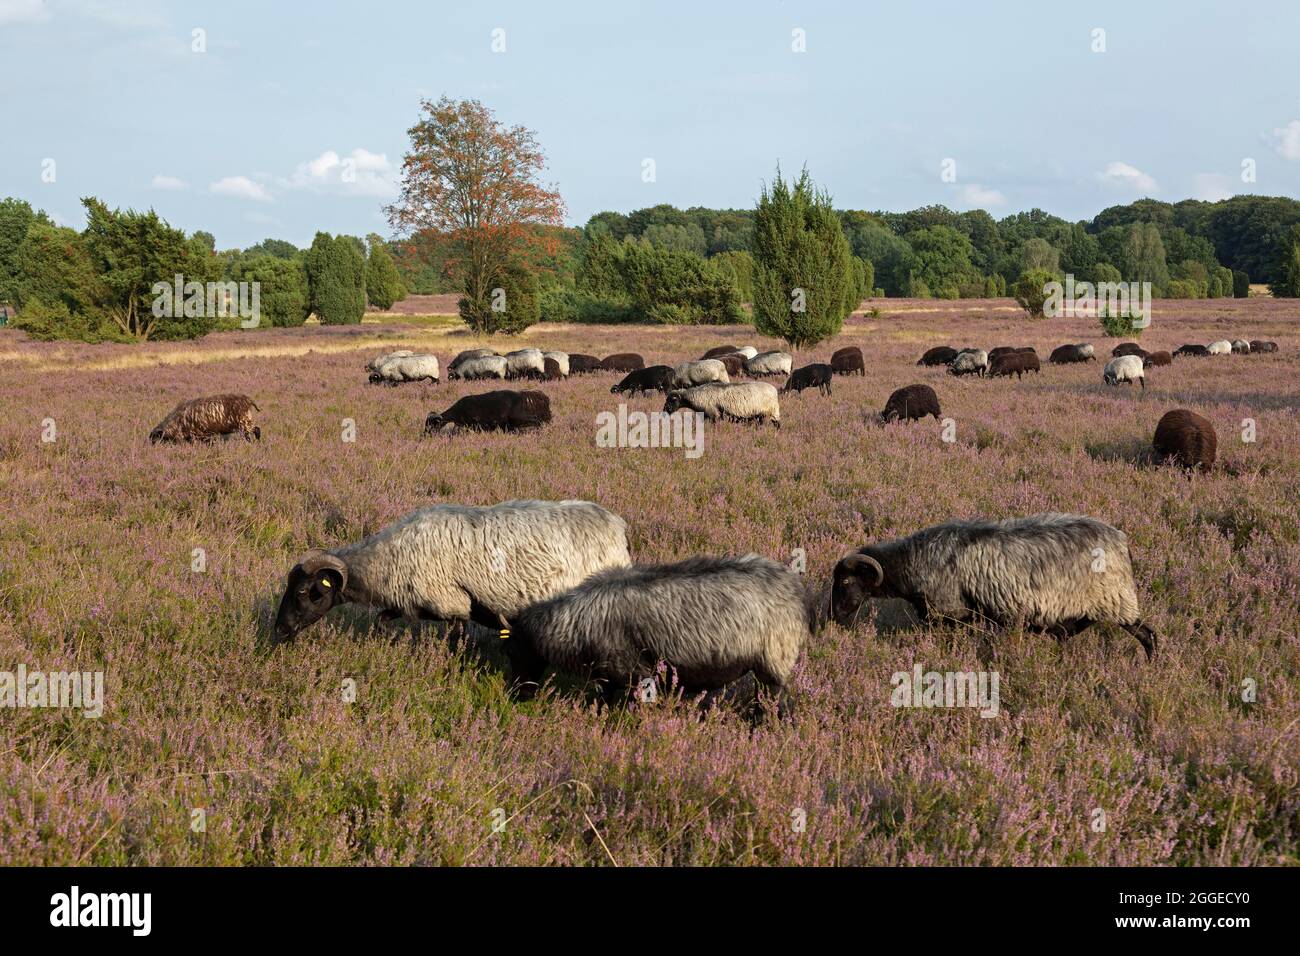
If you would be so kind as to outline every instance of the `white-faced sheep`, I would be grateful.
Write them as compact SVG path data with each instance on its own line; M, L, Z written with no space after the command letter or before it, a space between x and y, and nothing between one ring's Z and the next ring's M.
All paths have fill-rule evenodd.
M756 355L746 360L745 365L746 374L755 377L787 376L791 373L793 365L793 358L789 353L781 351L768 351Z
M535 377L540 378L545 376L545 365L544 354L537 348L526 348L506 353L505 357L507 364L507 378Z
M900 598L911 603L921 618L945 618L960 621L983 618L1004 626L1021 624L1066 638L1100 622L1121 625L1141 643L1149 659L1156 653L1157 635L1141 621L1126 536L1108 524L1087 516L1051 513L1001 521L955 521L933 526L909 536L864 547L840 560L834 571L830 611L838 625L851 626L865 599Z
M435 355L428 354L392 357L379 365L370 373L369 380L372 384L384 383L390 385L396 385L407 382L430 381L436 384L439 380L439 364Z
M784 692L810 628L812 615L806 587L800 576L777 562L751 554L740 557L694 558L673 564L619 568L598 573L576 587L530 607L509 621L509 635L505 645L518 695L528 697L535 693L547 665L571 672L590 671L594 677L605 680L607 697L612 698L643 680L654 677L659 661L670 666L682 688L689 693L716 690L750 672L764 685Z
M1209 355L1224 355L1232 353L1232 343L1227 340L1220 340L1212 343L1207 346L1207 351Z
M458 366L449 369L449 378L466 380L505 379L507 375L507 359L503 356L492 355L465 359Z
M439 504L418 510L361 541L333 549L308 553L291 569L275 623L276 641L287 641L340 604L354 602L383 610L386 619L402 615L428 620L471 620L486 627L497 628L499 615L514 616L529 605L574 586L596 572L630 564L624 519L593 503L581 501L511 501L485 507Z
M367 372L372 372L389 359L405 357L410 356L415 354L413 350L407 349L402 349L379 356L371 360L366 367Z
M1085 358L1091 359L1095 358L1095 349L1093 345L1088 343L1079 343L1077 347L1080 349Z
M673 391L668 394L663 411L670 414L685 407L700 412L710 421L728 420L744 422L771 422L775 427L780 428L780 414L779 397L776 387L768 383L748 382L728 384L712 383Z
M1107 363L1103 371L1103 380L1105 384L1114 385L1124 382L1131 384L1135 382L1140 383L1141 387L1145 388L1143 359L1135 355L1125 355L1113 359Z
M728 383L730 381L725 364L717 359L682 362L674 367L673 388L686 388L712 382Z

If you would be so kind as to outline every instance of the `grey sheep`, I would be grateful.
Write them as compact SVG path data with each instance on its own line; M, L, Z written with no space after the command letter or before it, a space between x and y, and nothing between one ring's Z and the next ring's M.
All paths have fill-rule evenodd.
M717 359L710 359L684 362L675 366L673 384L675 388L686 388L712 382L728 383L729 379L725 364Z
M507 375L507 359L502 356L491 355L487 356L469 358L462 361L455 368L449 368L449 378L454 379L474 380L489 379L505 379Z
M307 554L291 569L275 622L276 641L287 641L340 604L353 602L381 609L386 620L403 615L428 620L467 620L496 629L499 615L513 616L529 605L574 586L596 572L630 564L624 519L592 502L522 500L481 507L439 503L416 511L357 543Z
M1144 363L1142 358L1136 355L1123 355L1108 362L1103 371L1103 380L1105 384L1114 385L1124 382L1131 384L1135 381L1145 390L1144 369Z
M372 372L385 362L390 359L410 356L415 354L413 350L407 349L397 350L377 357L368 362L366 368L367 372Z
M506 374L507 378L535 377L540 378L545 376L544 356L540 349L532 348L526 348L506 353L505 357L507 365Z
M394 386L405 382L430 381L437 384L439 380L439 364L436 356L429 354L414 354L406 356L399 356L390 358L380 364L370 373L369 380L372 384L383 383Z
M983 350L974 350L960 352L949 365L949 373L955 376L972 374L983 376L987 370L988 364L988 354Z
M747 374L754 377L775 376L787 376L791 373L793 359L789 353L781 351L769 351L754 355L745 361L745 370Z
M663 410L670 415L683 407L703 413L709 421L728 420L746 422L771 422L776 428L780 428L780 409L777 389L769 383L747 382L726 384L714 383L670 391Z
M1156 653L1157 635L1141 621L1126 536L1106 523L1083 515L1050 513L1002 521L954 521L930 527L907 537L866 546L840 560L834 571L830 611L838 625L851 625L864 599L897 598L909 601L921 618L938 617L964 621L981 617L1005 626L1020 623L1064 638L1080 632L1097 622L1121 625L1141 643L1149 659Z

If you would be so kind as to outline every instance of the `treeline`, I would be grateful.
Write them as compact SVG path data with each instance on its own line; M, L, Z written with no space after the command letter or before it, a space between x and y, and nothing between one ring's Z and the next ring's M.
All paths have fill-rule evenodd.
M406 294L388 244L376 234L366 238L318 233L308 250L272 238L249 248L217 251L212 234L201 231L188 235L150 212L112 210L96 198L83 199L88 224L81 232L59 225L21 199L0 199L0 300L17 308L13 324L39 339L79 339L92 342L186 339L219 329L239 328L245 316L237 306L248 304L239 287L258 283L258 328L301 325L313 314L324 324L359 323L368 303L386 309ZM172 284L176 275L193 295L159 296L158 283Z

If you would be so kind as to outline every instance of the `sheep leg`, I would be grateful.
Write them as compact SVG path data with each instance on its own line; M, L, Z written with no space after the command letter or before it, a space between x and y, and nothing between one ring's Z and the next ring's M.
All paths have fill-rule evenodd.
M1146 653L1148 661L1154 659L1158 645L1158 638L1155 632L1148 626L1139 621L1129 624L1121 624L1125 629L1141 643Z

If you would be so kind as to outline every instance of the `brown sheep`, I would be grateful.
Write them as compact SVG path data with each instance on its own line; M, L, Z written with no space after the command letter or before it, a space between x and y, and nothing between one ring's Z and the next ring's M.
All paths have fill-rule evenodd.
M861 348L854 346L849 346L837 350L832 354L831 364L834 374L846 375L857 374L865 376L865 367L864 358Z
M718 361L722 362L725 366L728 378L733 379L740 377L744 374L744 365L745 359L741 354L729 353L713 357Z
M543 379L550 381L561 380L567 377L563 373L563 371L557 360L550 358L544 358L544 372Z
M988 375L992 377L1015 374L1019 378L1028 371L1040 372L1040 363L1036 354L1032 350L1026 351L1017 350L1009 353L1004 353L994 358L990 358Z
M1144 367L1161 366L1172 365L1172 356L1170 352L1166 350L1147 353L1143 359Z
M724 345L709 349L701 356L701 360L719 358L725 355L729 355L737 352L740 348L729 345Z
M932 387L924 384L913 384L897 390L891 394L884 409L877 417L878 423L883 424L897 420L918 420L928 415L933 415L938 421L941 413L938 397Z
M1212 424L1205 418L1187 409L1176 409L1165 414L1158 423L1153 440L1153 447L1158 461L1175 463L1189 469L1198 468L1203 471L1208 471L1215 461L1217 448L1217 437Z
M637 353L618 353L607 357L601 361L601 368L606 371L613 371L628 372L645 368L645 359Z
M569 358L570 370L570 374L582 374L594 372L601 370L601 362L597 357L581 353L570 353Z
M248 396L240 394L225 394L194 399L179 403L150 433L150 443L207 441L238 432L247 440L261 439L260 428L253 423L252 410L261 410Z

